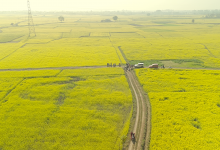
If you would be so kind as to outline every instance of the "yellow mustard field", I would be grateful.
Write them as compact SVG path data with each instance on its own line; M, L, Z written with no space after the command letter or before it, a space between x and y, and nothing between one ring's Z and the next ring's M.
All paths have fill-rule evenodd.
M136 71L137 76L144 89L148 94L150 99L152 110L151 132L150 149L165 149L169 150L184 149L196 149L209 150L218 149L220 146L219 130L220 108L220 87L219 78L220 70L187 70L169 69L161 70L141 69Z
M27 71L0 72L1 79L0 80L0 148L9 150L20 149L40 149L44 150L53 149L61 149L65 150L76 149L74 150L83 149L122 149L123 138L127 136L130 124L130 120L132 113L132 96L128 84L124 75L123 69L119 68L103 68L98 69L51 70Z
M27 21L23 15L11 16L9 15L1 16L0 29L0 54L8 56L0 61L1 68L25 68L30 67L32 68L62 66L90 66L105 65L108 63L126 63L118 47L121 47L121 49L130 63L133 64L133 61L142 61L149 65L152 59L155 63L164 64L165 66L180 67L207 68L218 68L220 63L219 42L219 27L220 19L207 19L202 16L155 16L133 15L129 16L125 15L118 15L119 20L102 24L101 20L108 18L110 16L95 15L91 16L81 15L66 15L64 23L59 21L56 15L47 15L37 14L33 17L35 25L36 37L33 36L28 39L28 32ZM12 47L6 52L5 44L15 44L20 43L19 47ZM194 24L191 23L191 18L196 18ZM13 26L9 23L18 23L18 26ZM181 59L181 62L176 61Z
M207 19L202 16L148 16L144 14L134 15L120 14L117 21L107 22L100 21L114 17L106 14L98 15L88 15L68 14L64 13L65 21L61 22L57 19L61 14L53 13L52 14L35 12L33 16L36 34L29 37L27 14L0 14L0 21L0 149L38 149L43 150L54 149L75 150L82 149L121 149L127 135L133 110L132 103L132 96L122 68L102 68L68 69L64 67L82 67L93 66L104 67L109 63L124 64L128 62L133 65L142 61L146 67L154 62L167 67L187 69L181 70L174 69L157 70L141 69L135 71L145 90L149 95L152 107L152 127L150 149L208 149L212 150L220 147L219 131L220 95L219 78L220 70L186 70L190 68L216 68L220 67L219 18ZM13 71L5 71L8 69L16 69ZM192 18L195 18L195 23L192 23ZM51 70L41 70L46 68ZM37 68L40 70L32 70Z
M2 58L0 58L0 69L6 69L13 68L11 69L22 68L39 68L56 67L79 66L102 66L108 63L114 63L118 64L121 63L125 64L125 61L117 47L112 44L109 31L116 32L121 30L121 25L117 28L118 24L113 23L106 25L100 23L94 22L88 23L88 17L84 18L79 22L77 22L82 16L67 17L65 23L58 22L58 19L53 16L44 17L40 16L36 16L34 19L35 21L35 25L36 37L32 35L28 38L28 26L23 25L28 21L23 19L14 19L17 17L10 17L6 19L2 16L0 26L0 53ZM10 25L9 21L10 22L17 21L18 25ZM89 20L90 21L96 20L95 16L92 20Z

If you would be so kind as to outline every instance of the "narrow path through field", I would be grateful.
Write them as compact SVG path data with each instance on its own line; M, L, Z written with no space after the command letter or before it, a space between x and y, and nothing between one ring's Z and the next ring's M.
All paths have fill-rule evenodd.
M133 92L134 93L137 104L137 112L133 129L130 130L134 133L135 133L135 142L131 141L130 142L128 149L128 150L132 150L149 149L150 136L151 128L151 112L150 103L148 97L144 95L146 94L147 95L143 90L136 76L134 71L126 71L126 75L128 79L130 85ZM120 46L118 46L118 48L123 56L125 61L128 63L128 58L127 60L126 56Z
M137 112L134 127L132 131L133 132L135 133L136 137L135 142L131 141L130 142L128 150L132 150L134 149L138 150L143 149L148 149L149 145L150 133L150 104L148 99L145 98L147 98L144 94L143 90L136 77L135 73L132 71L127 71L126 74L128 78L131 88L134 93L137 103Z
M46 68L48 67L42 68L25 68L11 69L0 69L0 72L7 71L24 71L39 70L58 70L73 69L79 69L94 68L108 68L105 66L80 66L76 67L50 67Z
M209 50L205 44L199 43L202 45L203 45L206 50L208 50L208 52L209 52L211 57L218 58L214 55L213 54L210 50Z
M24 71L39 70L59 70L74 69L79 69L94 68L109 68L106 66L78 66L72 67L74 66L70 66L68 67L53 67L37 68L24 68L10 69L12 68L8 69L0 69L0 72L9 71ZM220 68L193 68L180 67L176 68L170 68L173 69L184 69L199 70L220 70ZM169 68L164 68L167 69L171 69ZM116 67L118 67L117 65Z

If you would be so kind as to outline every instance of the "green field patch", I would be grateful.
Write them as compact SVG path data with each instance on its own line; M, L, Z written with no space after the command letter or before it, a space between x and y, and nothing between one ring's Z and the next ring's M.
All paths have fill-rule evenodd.
M10 42L17 39L22 37L23 35L24 37L24 34L16 33L1 33L0 36L0 43L3 43Z
M140 63L144 63L144 66L147 67L150 65L154 64L158 64L160 66L164 64L159 60L131 60L128 62L132 65L134 65Z
M71 78L58 78L52 77L50 78L40 78L34 79L36 78L28 79L27 79L24 81L22 83L18 88L20 92L19 97L25 99L29 99L35 101L42 101L51 102L59 105L63 103L65 98L66 89L73 89L75 85L74 84L75 80L74 80ZM55 92L58 91L60 92ZM24 90L23 88L24 86Z
M180 67L185 68L183 67L188 68L206 68L209 66L205 66L203 61L196 59L175 59L171 60L132 60L128 62L132 65L139 63L144 63L145 68L146 67L152 64L158 64L160 66L164 65L166 69L167 66L168 67L172 67L176 68Z
M164 60L160 61L164 66L169 67L179 67L194 68L206 68L209 66L205 66L203 61L196 59L176 59L172 60Z

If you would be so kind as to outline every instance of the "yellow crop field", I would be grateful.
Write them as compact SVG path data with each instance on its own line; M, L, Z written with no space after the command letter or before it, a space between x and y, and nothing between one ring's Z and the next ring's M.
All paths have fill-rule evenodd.
M29 37L27 14L23 12L17 14L13 12L7 13L1 11L0 20L0 136L0 149L62 149L66 150L75 149L121 149L126 138L129 128L133 126L130 122L133 110L132 97L123 69L118 67L114 68L106 67L107 63L125 64L127 62L133 65L142 61L146 67L154 62L166 67L181 68L186 70L170 69L158 70L141 69L136 71L137 76L150 98L152 106L152 129L150 149L216 149L220 148L219 129L219 109L220 105L219 96L219 79L220 70L187 70L188 68L210 68L215 69L220 67L219 18L212 19L197 15L158 15L150 15L125 12L118 14L118 20L112 20L112 16L105 12L97 16L94 12L81 13L61 12L63 13L33 12L33 17L36 34ZM66 19L62 22L57 19L62 15ZM109 18L111 22L102 22ZM195 23L191 22L195 17Z
M157 19L157 22L153 16L147 20L142 21L138 18L134 23L130 22L130 29L128 29L134 33L117 33L117 36L112 35L112 42L116 45L120 46L127 58L132 64L135 60L144 62L148 65L152 63L151 60L156 63L163 64L168 67L168 66L179 67L193 67L204 68L211 67L216 68L220 66L219 59L220 59L219 48L220 47L218 39L220 32L219 33L217 22L219 23L220 19L211 20L203 19L198 19L198 23L194 24L190 24L190 19L187 20L183 18L181 19L172 19L172 17L164 19L162 17ZM184 63L176 63L176 60L182 60Z
M37 36L28 38L28 29L25 25L27 22L23 15L15 17L9 16L5 17L1 17L0 30L0 46L7 44L13 44L10 42L17 42L21 45L17 51L13 50L8 57L0 62L1 68L25 68L29 67L34 68L42 67L67 66L88 66L105 65L108 63L125 63L124 59L118 49L119 46L130 63L133 64L137 61L142 61L148 65L153 61L166 66L181 67L205 68L210 67L214 68L219 67L220 58L218 37L219 37L218 23L220 23L220 19L206 19L201 16L182 16L177 18L164 16L159 17L153 16L149 17L140 15L134 16L119 15L119 20L107 23L102 23L101 20L109 18L106 16L93 16L91 17L83 15L66 15L64 23L59 22L58 18L52 15L38 15L34 16L35 28ZM190 22L192 17L197 17L195 25ZM19 23L18 26L11 26L10 22ZM11 60L19 60L19 62L11 63ZM34 58L26 57L34 54ZM89 52L94 51L95 57ZM32 47L32 52L27 51ZM6 55L3 48L2 54ZM65 56L58 54L62 52ZM52 52L48 47L53 49ZM53 61L55 58L57 61Z
M0 23L0 53L2 58L0 62L0 69L31 68L61 67L74 66L102 66L108 63L126 63L120 52L111 42L109 31L114 31L121 31L120 30L115 23L111 23L110 25L104 26L100 23L92 22L89 24L86 22L88 18L82 18L80 22L76 23L82 16L68 17L65 19L68 20L64 23L59 22L58 19L50 16L45 17L39 16L35 16L35 29L37 36L28 38L28 27L23 25L23 23L27 23L27 20L17 19L10 17L7 19L0 20L6 23L4 24ZM11 25L7 22L11 22L15 21L19 22L17 26ZM93 20L97 20L94 17ZM3 25L7 24L7 26ZM12 46L17 45L19 46Z
M0 148L9 150L20 149L61 149L65 150L76 149L114 149L122 147L123 137L126 137L128 133L132 111L132 96L128 84L124 75L123 69L119 68L101 68L99 69L91 69L57 70L21 71L13 72L9 71L0 73L1 78L0 83L0 135Z
M5 69L8 68L26 68L55 67L78 66L102 66L108 63L121 63L114 47L109 47L109 39L105 40L85 39L80 40L70 39L62 39L62 40L50 42L50 44L26 44L26 46L19 49L8 57L4 59L0 62L1 68ZM79 43L84 43L85 45L80 46ZM15 63L8 63L13 62Z
M169 150L184 149L203 149L209 150L218 149L220 146L219 130L220 110L220 83L219 70L187 70L169 69L161 70L141 69L136 71L136 75L138 76L139 80L146 92L148 92L152 108L152 129L151 134L150 149L165 149Z

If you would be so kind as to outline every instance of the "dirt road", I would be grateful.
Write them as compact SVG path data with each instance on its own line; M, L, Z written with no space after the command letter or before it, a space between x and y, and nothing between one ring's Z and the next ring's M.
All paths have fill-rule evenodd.
M130 142L128 150L134 150L147 149L149 148L150 134L150 122L151 124L150 119L151 115L150 114L151 110L150 109L150 103L148 98L146 94L139 83L135 74L133 71L127 71L126 74L127 77L130 85L135 97L137 104L137 112L134 126L132 132L134 132L136 137L135 138L135 142L131 141Z
M105 66L81 66L77 67L55 67L41 68L26 68L12 69L0 69L0 72L7 71L24 71L39 70L58 70L73 69L79 69L94 68L108 68Z

